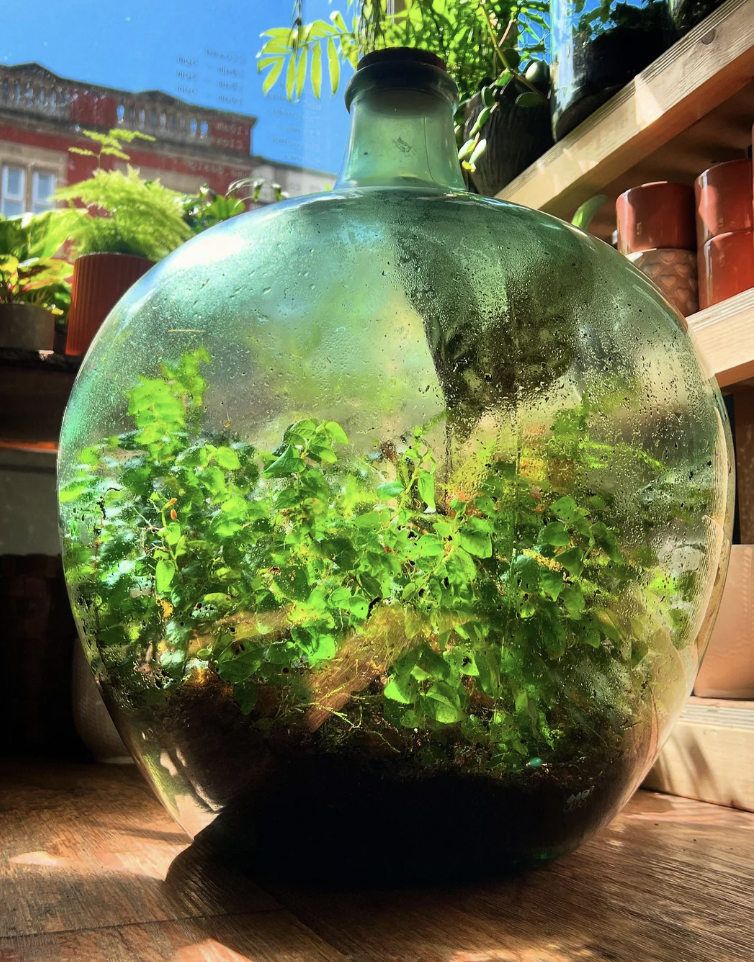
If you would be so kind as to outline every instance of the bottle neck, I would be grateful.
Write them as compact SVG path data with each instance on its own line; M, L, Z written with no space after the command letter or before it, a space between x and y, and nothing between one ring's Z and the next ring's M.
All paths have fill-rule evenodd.
M355 91L350 106L352 116L349 144L336 188L369 186L410 187L428 187L443 189L466 190L458 159L453 123L454 101L443 88L424 87L420 89L390 84L383 85L378 80Z

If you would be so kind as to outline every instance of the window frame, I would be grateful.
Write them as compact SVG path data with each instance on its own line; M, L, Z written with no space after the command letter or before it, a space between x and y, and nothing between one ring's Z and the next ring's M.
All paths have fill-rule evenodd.
M0 214L7 217L18 216L24 213L26 208L27 170L25 167L11 163L2 163L2 173L0 181ZM9 174L11 170L20 172L20 182L21 188L18 194L9 192L8 188ZM7 213L6 203L13 204L20 203L21 208L20 212Z

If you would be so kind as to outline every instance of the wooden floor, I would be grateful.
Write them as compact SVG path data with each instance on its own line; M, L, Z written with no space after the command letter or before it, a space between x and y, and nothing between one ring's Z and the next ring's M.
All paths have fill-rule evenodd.
M360 890L352 878L313 878L311 887L264 890L253 881L213 861L176 826L151 795L135 770L102 766L4 763L0 770L0 962L240 962L598 962L752 962L754 958L754 814L641 791L609 828L579 852L548 867L507 880L441 889ZM389 844L390 826L376 826L374 844ZM481 844L494 825L469 827Z

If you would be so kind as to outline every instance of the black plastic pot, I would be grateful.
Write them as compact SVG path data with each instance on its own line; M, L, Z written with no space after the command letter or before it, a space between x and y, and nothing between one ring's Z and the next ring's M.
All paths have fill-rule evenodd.
M552 69L553 93L551 98L553 131L556 142L561 139L633 79L636 75L664 52L674 41L676 34L671 18L668 0L631 0L611 3L605 20L591 18L595 13L577 12L575 0L551 0L553 60Z
M532 164L553 145L549 106L523 107L516 106L515 101L518 92L510 83L481 134L487 141L486 150L476 163L476 170L470 177L477 192L489 196L494 196L519 174ZM469 102L466 111L464 127L465 138L469 137L472 128L483 107L480 94L476 94Z
M9 304L0 304L0 347L27 350L52 350L54 339L54 316L42 307L25 303L11 303Z

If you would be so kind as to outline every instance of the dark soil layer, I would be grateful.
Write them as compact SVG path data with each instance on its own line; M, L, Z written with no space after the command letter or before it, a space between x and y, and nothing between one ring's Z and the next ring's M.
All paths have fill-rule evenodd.
M619 751L584 754L573 761L530 767L517 774L502 775L468 771L460 766L430 769L407 763L404 754L387 751L381 740L356 742L335 752L323 752L320 741L275 727L266 739L249 717L244 717L219 685L186 687L159 708L137 714L116 713L119 726L136 757L152 752L154 757L166 752L176 763L179 774L158 784L158 794L185 794L189 784L220 813L200 836L215 852L242 865L258 877L312 878L349 873L363 882L448 880L501 874L567 854L608 821L633 791L648 761L650 725L637 723L627 734ZM142 767L154 782L155 764Z
M576 32L573 37L573 87L555 93L553 117L554 140L559 141L626 85L642 70L661 55L670 44L672 36L668 27L655 19L640 26L616 26L586 42Z

